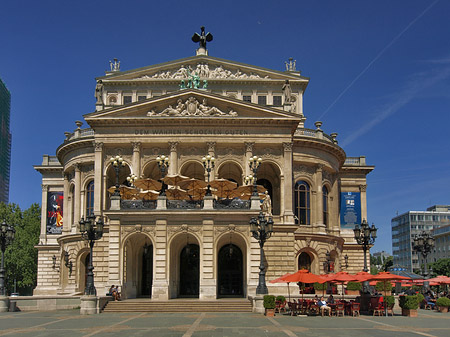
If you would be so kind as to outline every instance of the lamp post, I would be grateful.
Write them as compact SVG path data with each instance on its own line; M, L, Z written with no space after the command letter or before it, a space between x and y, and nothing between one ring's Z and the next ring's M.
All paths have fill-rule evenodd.
M254 188L253 191L252 196L258 196L257 189L257 184L256 186L257 178L256 180L257 172L258 170L262 161L262 158L255 156L254 156L249 159L249 166L253 173L253 184Z
M206 196L211 196L210 181L210 174L212 170L215 166L215 158L209 154L202 158L203 165L207 172L207 180L208 184L206 194Z
M104 224L102 219L100 217L95 223L96 215L92 214L86 217L86 221L82 218L79 222L79 227L82 238L89 242L90 250L90 255L85 291L85 295L96 295L96 289L94 285L93 260L93 249L95 241L100 239L102 237Z
M7 246L13 242L15 234L15 230L13 226L7 224L5 219L0 226L0 243L1 253L0 278L0 296L6 296L5 281L4 257L4 254Z
M120 155L115 155L117 156L113 156L110 160L111 164L112 164L116 174L116 188L113 194L113 196L120 197L120 191L119 187L120 187L119 181L119 177L120 169L125 166L125 163L123 159Z
M420 234L415 236L413 242L413 250L421 254L424 262L424 269L423 276L427 279L429 275L427 265L427 257L432 250L433 250L435 243L435 239L429 234L425 232L423 232Z
M348 265L348 260L349 258L347 254L345 254L344 258L345 264L345 268L348 269L349 263Z
M161 181L162 185L160 193L160 196L165 196L165 193L167 186L164 182L163 180L166 175L168 171L169 163L169 157L164 156L166 155L161 155L156 158L157 163L161 173Z
M127 180L131 187L135 187L134 183L137 179L138 178L135 174L131 174L131 175L127 177Z
M330 253L331 252L327 251L326 256L326 260L324 262L324 271L326 274L330 273L331 257Z
M364 267L363 271L368 272L367 261L367 251L370 245L374 243L377 236L377 229L374 224L370 227L365 218L360 225L356 224L354 230L353 228L354 233L354 237L358 244L363 246L364 256Z
M260 211L258 218L252 217L250 221L250 229L254 238L259 242L260 250L260 263L259 270L260 268L259 276L259 280L258 285L256 289L256 294L267 294L268 291L265 280L264 252L263 247L266 240L270 238L273 232L273 220L271 216L266 221L264 214Z

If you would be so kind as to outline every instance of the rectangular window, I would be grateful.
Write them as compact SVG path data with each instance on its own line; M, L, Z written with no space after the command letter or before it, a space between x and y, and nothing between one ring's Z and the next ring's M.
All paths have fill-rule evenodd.
M123 104L127 104L132 102L132 96L124 96L123 99Z
M243 95L243 101L246 102L250 102L251 104L251 96L247 95Z
M267 103L267 97L265 96L258 96L258 104L261 105L266 105Z
M148 97L144 96L138 96L138 101L142 101L146 99Z
M281 106L282 104L282 97L280 96L273 96L273 106Z

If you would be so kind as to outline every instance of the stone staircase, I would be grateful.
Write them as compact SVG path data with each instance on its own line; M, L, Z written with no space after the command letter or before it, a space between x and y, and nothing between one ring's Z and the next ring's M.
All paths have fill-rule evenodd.
M150 299L144 298L146 299L129 299L121 301L110 301L103 310L103 312L162 312L166 313L177 312L252 312L252 302L247 299L222 299L206 301L195 299L175 299L167 301L153 301Z

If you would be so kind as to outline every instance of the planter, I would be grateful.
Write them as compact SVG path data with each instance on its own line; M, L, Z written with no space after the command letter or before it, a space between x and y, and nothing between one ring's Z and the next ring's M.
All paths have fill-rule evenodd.
M267 309L266 307L265 312L265 316L270 317L274 317L275 313L275 309Z
M440 312L447 313L448 311L448 307L446 306L438 306Z
M418 310L416 309L406 309L402 308L402 316L415 317L419 316L418 315Z

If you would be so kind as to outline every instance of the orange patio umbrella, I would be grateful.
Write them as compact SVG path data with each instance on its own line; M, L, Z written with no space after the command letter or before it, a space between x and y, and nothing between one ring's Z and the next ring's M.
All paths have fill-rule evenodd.
M385 284L384 285L388 282L394 281L411 280L411 278L394 274L393 274L389 272L379 272L379 273L375 275L371 275L366 278L367 281L381 281ZM385 297L386 295L386 289L385 291ZM383 287L386 288L385 286Z
M271 281L269 282L272 283L286 283L285 278L286 277L291 275L290 273L286 273L286 274L278 278ZM290 296L289 283L291 282L287 282L288 288L288 293L289 303L290 301Z
M285 282L307 283L316 283L314 282L323 283L327 280L318 275L311 273L307 270L305 269L301 269L295 273L288 276L284 277ZM303 290L302 292L302 301L303 299Z
M425 280L422 281L426 281L430 282L430 286L432 282L436 283L440 285L450 284L450 277L444 276L445 275L441 275L439 276Z
M355 275L350 275L349 273L342 271L339 272L335 274L329 274L333 276L329 276L327 280L329 282L342 283L342 289L345 282L353 281L357 281L357 278L355 278ZM342 291L342 295L344 299L344 291Z

